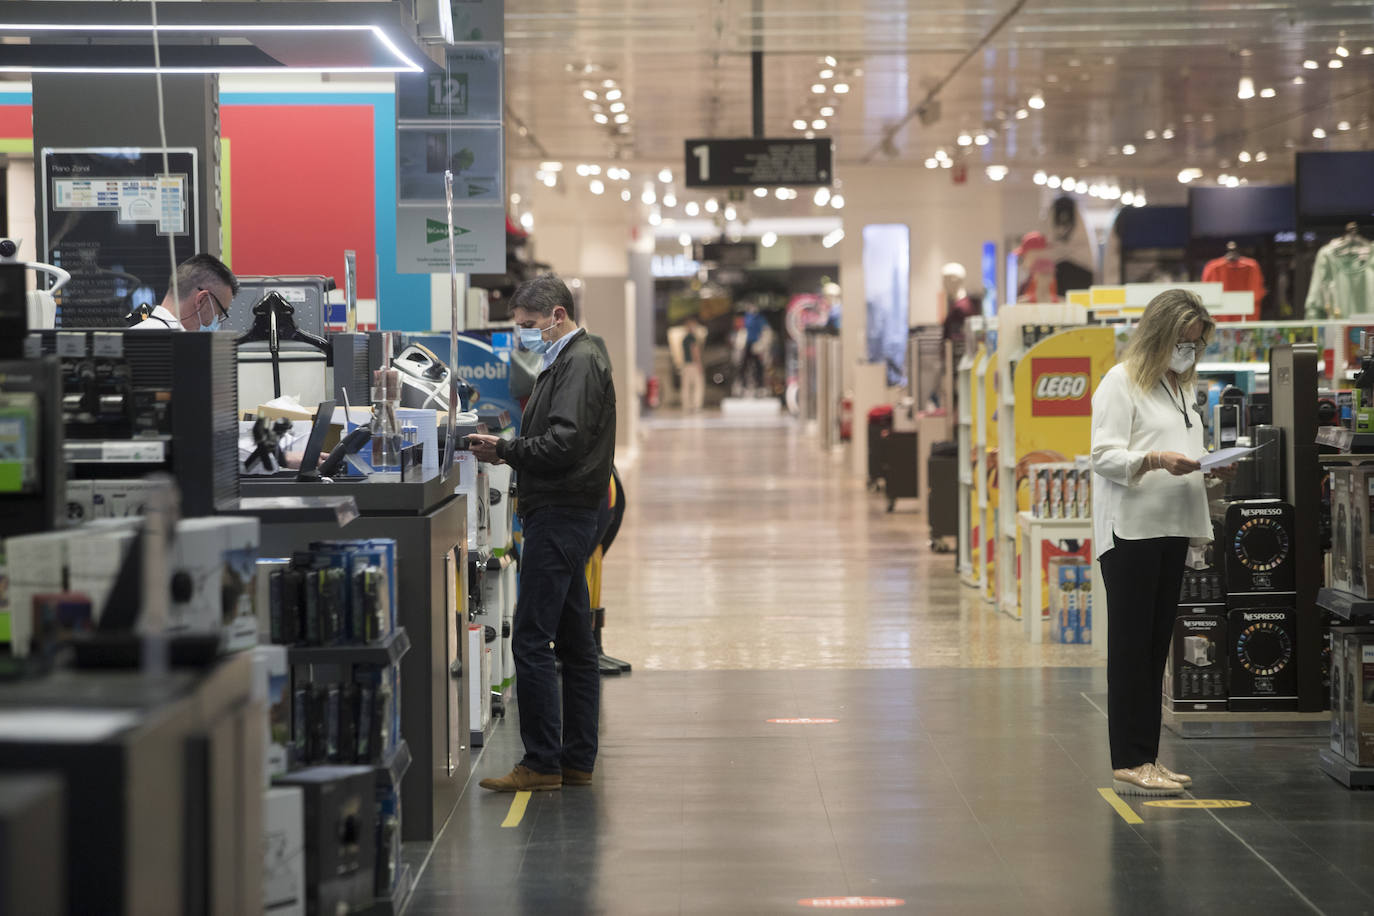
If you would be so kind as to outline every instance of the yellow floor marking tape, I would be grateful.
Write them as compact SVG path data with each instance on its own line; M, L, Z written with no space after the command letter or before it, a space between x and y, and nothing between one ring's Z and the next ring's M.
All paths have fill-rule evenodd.
M528 791L519 791L515 795L508 813L501 826L506 829L518 826L522 821L532 793Z
M1248 807L1251 803L1245 801L1221 799L1167 799L1146 801L1145 805L1155 807L1177 809L1226 809Z
M1140 824L1144 823L1142 818L1111 788L1099 788L1099 792L1102 797L1121 817L1127 824Z

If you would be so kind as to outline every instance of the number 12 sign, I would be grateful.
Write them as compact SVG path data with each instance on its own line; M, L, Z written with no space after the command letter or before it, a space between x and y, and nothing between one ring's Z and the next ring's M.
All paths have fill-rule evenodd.
M827 138L803 139L799 138L765 139L689 139L685 141L685 186L690 187L745 187L810 186L831 185L833 177L833 156L831 140Z

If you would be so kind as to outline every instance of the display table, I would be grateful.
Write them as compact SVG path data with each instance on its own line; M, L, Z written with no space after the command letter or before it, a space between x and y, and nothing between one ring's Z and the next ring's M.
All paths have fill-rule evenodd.
M453 493L456 480L435 477L421 483L378 482L300 483L293 480L245 479L242 483L243 497L348 496L356 501L360 515L343 529L328 519L263 523L260 556L287 556L314 541L341 538L393 538L397 546L397 620L413 647L400 660L402 733L415 760L402 781L402 839L432 842L450 815L471 768L468 711L461 680L469 669L466 633L468 622L467 497Z
M1037 517L1027 510L1017 514L1022 559L1026 562L1021 572L1020 595L1020 618L1029 641L1035 645L1044 642L1044 614L1040 609L1044 607L1046 596L1042 589L1040 569L1044 559L1044 543L1069 539L1090 542L1092 535L1092 519L1070 519ZM1094 606L1094 614L1099 610Z

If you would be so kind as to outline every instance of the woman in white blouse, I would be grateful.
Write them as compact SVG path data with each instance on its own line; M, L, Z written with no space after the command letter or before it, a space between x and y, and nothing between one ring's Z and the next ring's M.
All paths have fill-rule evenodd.
M1094 540L1106 591L1108 614L1109 731L1115 790L1134 795L1177 795L1192 783L1190 778L1158 764L1162 706L1161 683L1170 647L1188 549L1212 539L1205 484L1198 459L1205 454L1201 414L1196 410L1195 363L1215 325L1197 296L1184 290L1168 290L1149 302L1119 364L1107 372L1093 396L1092 441Z

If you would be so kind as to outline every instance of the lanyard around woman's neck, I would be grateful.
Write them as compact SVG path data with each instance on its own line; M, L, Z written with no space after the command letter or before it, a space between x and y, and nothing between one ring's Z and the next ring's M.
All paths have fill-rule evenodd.
M1183 396L1181 385L1175 381L1175 386L1178 393L1178 399L1176 402L1173 395L1170 392L1168 386L1167 379L1161 379L1161 385L1165 390L1171 404L1179 409L1185 421L1186 429L1191 430L1192 426L1191 420L1189 416L1185 400Z

